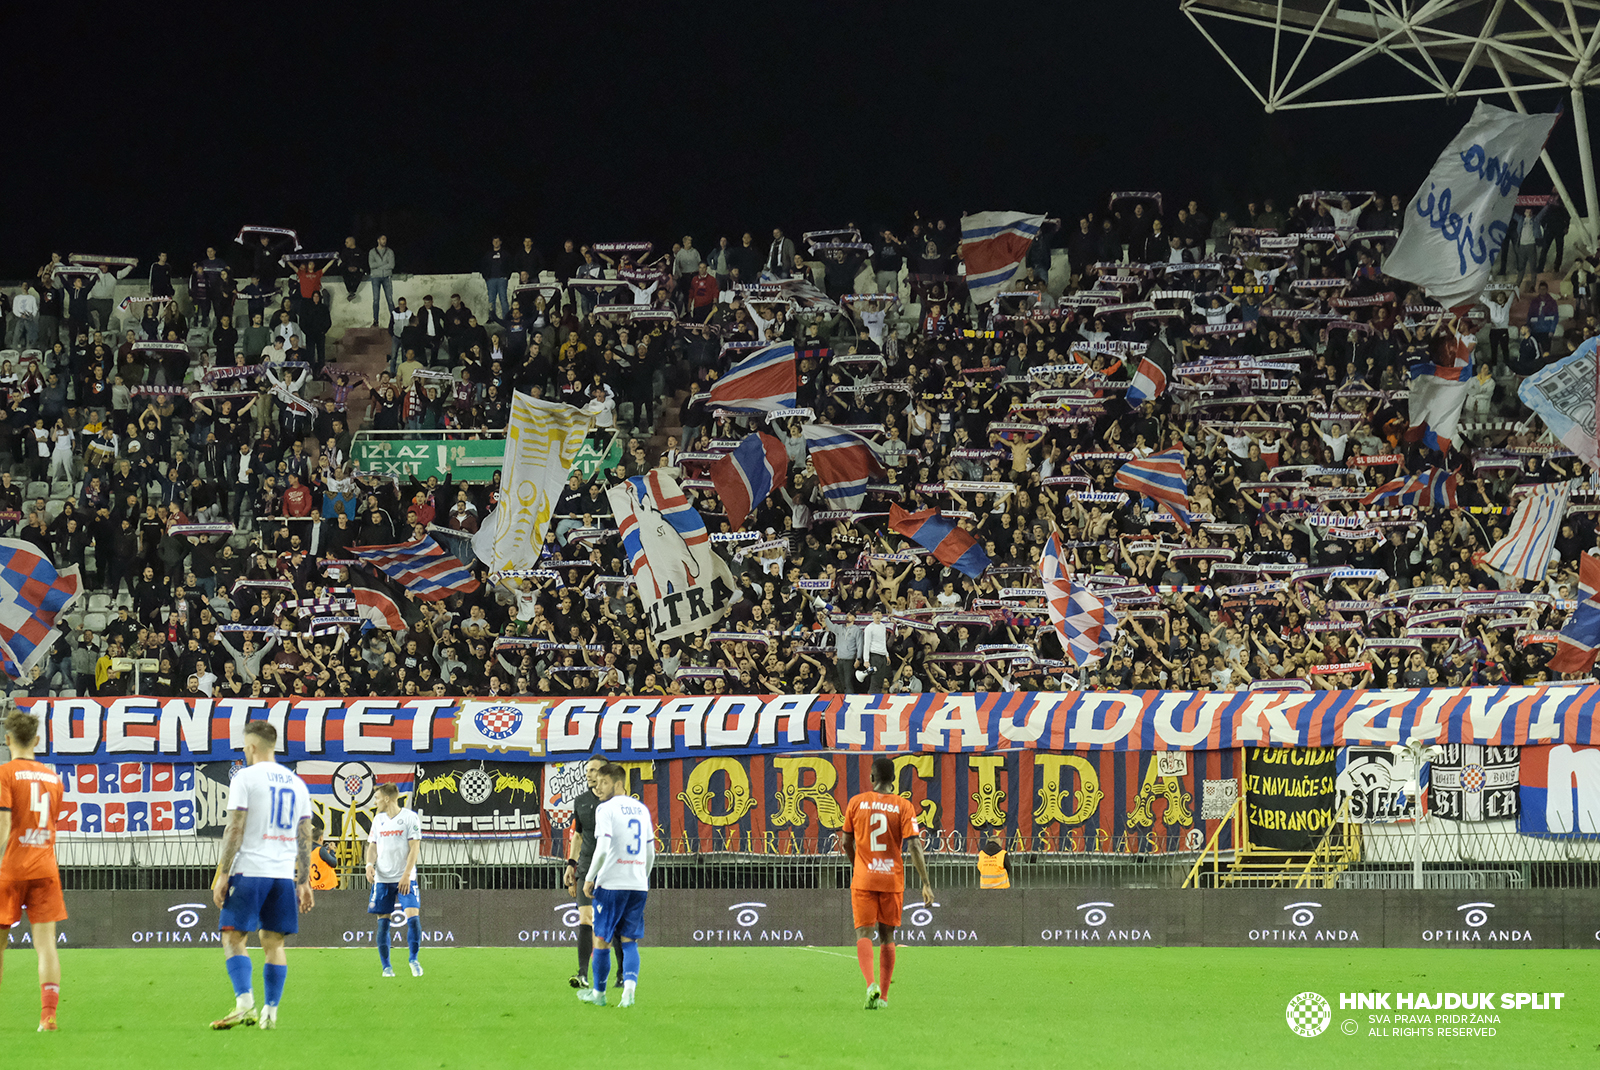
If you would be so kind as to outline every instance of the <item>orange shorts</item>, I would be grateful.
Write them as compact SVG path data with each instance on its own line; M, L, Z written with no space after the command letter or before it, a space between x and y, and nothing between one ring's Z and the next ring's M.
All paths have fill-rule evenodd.
M901 924L903 892L866 890L852 887L851 902L855 928L871 927L880 924L897 927Z
M58 876L26 880L0 880L0 928L6 928L20 921L22 908L26 907L30 923L66 921L68 917Z

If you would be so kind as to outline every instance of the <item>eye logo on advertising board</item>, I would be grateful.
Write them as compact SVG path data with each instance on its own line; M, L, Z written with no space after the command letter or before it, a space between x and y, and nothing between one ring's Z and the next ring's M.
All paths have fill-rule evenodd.
M1496 903L1485 901L1474 901L1460 904L1455 909L1455 926L1448 922L1441 928L1423 928L1422 939L1426 944L1440 943L1531 944L1535 938L1529 928L1496 928L1491 925L1493 911L1497 909Z
M1355 944L1361 941L1358 929L1327 927L1327 923L1318 924L1318 915L1324 908L1323 903L1306 900L1292 902L1280 907L1270 926L1254 927L1248 930L1248 942L1253 943L1276 944Z
M1103 900L1080 903L1073 908L1078 914L1072 920L1074 927L1055 929L1044 929L1041 933L1042 940L1051 943L1074 944L1105 943L1118 944L1151 942L1152 937L1149 929L1122 922L1120 926L1112 924L1113 912L1116 908L1116 902Z
M579 908L573 900L554 904L551 909L556 916L552 923L548 922L543 923L552 927L540 928L531 927L518 930L517 937L519 943L540 946L562 943L573 943L576 938L576 929L581 920ZM536 927L542 922L536 917L531 924Z
M694 928L691 934L691 942L697 944L749 943L786 944L804 944L803 929L770 927L762 922L762 913L768 909L768 904L756 901L735 902L724 909L731 916L727 920L728 928Z
M165 908L164 917L159 917L152 929L136 930L131 933L130 942L136 945L194 943L219 943L221 934L206 927L195 930L202 923L204 912L211 908L212 904L205 902L181 902Z

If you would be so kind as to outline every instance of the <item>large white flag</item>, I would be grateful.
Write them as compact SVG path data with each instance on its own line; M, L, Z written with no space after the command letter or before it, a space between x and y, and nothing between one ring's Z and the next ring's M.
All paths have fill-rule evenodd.
M1588 338L1569 356L1538 371L1524 380L1518 390L1519 397L1543 420L1547 428L1565 445L1591 466L1600 465L1600 435L1597 431L1600 401L1597 391L1597 351L1600 339Z
M534 567L555 507L592 419L574 406L549 402L519 392L514 394L507 430L499 500L496 509L485 518L473 541L474 553L493 570Z
M676 482L659 468L643 476L626 479L607 492L642 604L650 621L653 636L658 642L707 630L726 614L734 596L732 575L725 561L713 550L703 518L689 503Z
M1539 155L1559 114L1524 115L1479 102L1467 124L1443 151L1405 213L1400 239L1383 265L1385 274L1420 284L1428 294L1449 309L1480 296L1507 231L1520 185Z

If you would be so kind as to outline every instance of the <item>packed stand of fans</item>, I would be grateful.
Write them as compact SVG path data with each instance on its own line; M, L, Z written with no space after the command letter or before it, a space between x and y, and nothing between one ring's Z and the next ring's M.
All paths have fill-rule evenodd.
M1525 211L1514 224L1485 303L1459 319L1382 271L1403 202L1360 193L1307 195L1286 212L1270 201L1210 217L1193 201L1169 215L1156 195L1125 195L1075 221L1050 220L1005 294L975 313L965 297L957 222L913 217L907 226L673 243L566 244L547 262L531 241L491 244L481 265L489 307L441 295L412 308L392 297L397 254L384 242L307 257L269 233L237 264L210 249L186 271L161 254L148 271L150 296L115 313L111 293L135 265L52 262L5 305L7 358L0 368L0 525L62 566L78 565L92 594L33 678L13 685L32 694L243 696L664 694L1239 688L1275 680L1322 688L1543 682L1552 634L1573 606L1578 556L1597 544L1589 495L1575 494L1544 582L1522 583L1485 567L1483 552L1506 531L1519 487L1588 475L1517 399L1519 381L1599 332L1590 260L1552 280L1564 254L1560 205ZM622 460L562 494L537 576L488 576L472 592L410 606L405 629L311 619L300 605L346 593L348 548L435 537L465 561L499 483L378 478L351 465L352 435L365 429L501 438L515 390L587 407L600 453L615 434ZM631 588L604 487L659 466L680 476L740 582L717 632L656 644ZM840 517L823 503L797 418L767 421L708 408L708 386L753 347L792 339L800 355L799 404L824 422L870 434L887 468L859 512ZM1105 593L1121 625L1105 658L1079 668L1067 661L1038 595L1040 550L1057 530L1077 580ZM1446 457L1406 438L1408 365L1476 345L1476 364L1458 441ZM734 536L704 474L708 461L755 428L787 445L789 475ZM889 503L958 517L992 564L973 581L886 528ZM1181 445L1189 484L1189 528L1112 484L1120 464ZM360 301L363 283L393 348L387 368L364 377L337 362L329 304ZM1360 502L1380 483L1436 467L1456 472L1459 508ZM1122 399L1143 350L1158 338L1175 356L1169 389L1140 407ZM1531 596L1423 629L1407 618L1501 589ZM127 658L157 663L135 678Z

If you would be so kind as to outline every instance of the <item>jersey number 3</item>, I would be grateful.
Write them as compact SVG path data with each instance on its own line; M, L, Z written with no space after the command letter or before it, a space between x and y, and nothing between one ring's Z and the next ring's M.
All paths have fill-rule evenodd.
M628 822L628 827L632 834L632 840L626 847L626 851L631 856L637 856L642 848L642 826L639 818L631 818Z

